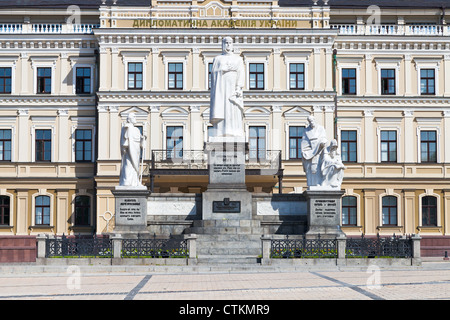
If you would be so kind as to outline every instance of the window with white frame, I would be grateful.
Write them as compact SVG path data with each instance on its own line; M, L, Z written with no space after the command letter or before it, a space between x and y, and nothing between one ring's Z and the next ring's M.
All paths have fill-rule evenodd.
M59 57L57 56L51 56L47 57L31 57L31 63L34 75L34 94L53 94L55 90L55 78L56 62Z
M403 58L387 58L375 57L375 65L378 75L378 95L397 95L399 92L399 84L400 66Z
M312 52L302 52L300 51L296 52L292 52L288 51L282 53L286 67L286 90L309 90L308 76L308 72L309 58ZM293 82L296 81L296 83Z
M163 58L163 62L165 67L165 90L183 90L187 89L186 86L187 61L190 54L190 50L188 51L180 50L182 51L162 51L161 54Z
M441 61L441 57L432 58L434 57L426 58L428 57L415 57L414 60L416 70L418 75L417 79L418 83L418 95L439 95L439 73Z
M0 161L11 161L12 159L12 130L10 129L1 129L0 127Z

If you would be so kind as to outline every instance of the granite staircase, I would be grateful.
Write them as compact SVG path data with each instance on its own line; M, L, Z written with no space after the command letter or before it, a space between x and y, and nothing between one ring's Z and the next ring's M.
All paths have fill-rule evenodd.
M197 251L198 265L223 265L228 264L241 265L258 264L262 253L261 237L263 233L263 229L258 220L239 220L202 220L194 221L193 226L187 230L187 233L193 233L197 235Z

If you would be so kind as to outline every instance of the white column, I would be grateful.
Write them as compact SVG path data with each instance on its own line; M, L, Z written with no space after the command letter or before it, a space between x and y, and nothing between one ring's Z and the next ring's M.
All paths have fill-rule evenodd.
M413 134L413 119L414 121L413 111L409 110L405 110L407 111L404 111L404 121L405 125L404 126L405 130L403 135L404 137L404 162L407 163L412 163L416 162L413 151L416 149L417 144L415 140L416 134Z
M281 89L281 77L280 79L281 71L280 48L274 48L273 51L273 91L280 91Z
M313 115L317 123L318 124L324 126L325 126L324 121L323 114L323 110L322 106L314 105L312 109L313 109Z
M120 149L120 145L121 129L119 115L119 107L115 106L110 106L109 109L110 131L110 160L116 160L121 159Z
M199 49L197 48L193 48L192 51L192 71L191 69L192 75L192 87L191 91L198 91L200 90L199 81L200 80L199 73Z
M68 57L67 53L61 53L60 66L60 79L61 77L60 84L60 93L63 95L70 93L68 91L69 86L68 85L69 80L68 63ZM75 82L71 85L76 86ZM75 72L75 70L72 71Z
M282 106L280 105L276 105L272 106L272 145L271 149L274 150L281 150L283 149L282 132L283 128L282 115ZM288 154L288 150L285 151L286 155L286 159Z
M69 162L69 152L71 143L69 143L70 139L68 139L69 135L69 131L68 110L66 109L59 109L58 112L58 157L57 162Z
M443 111L444 123L444 128L443 126L444 134L444 144L443 142L444 148L444 163L450 163L450 111L446 110L447 111Z
M335 107L333 106L325 106L324 108L325 114L325 118L324 125L327 135L328 140L330 140L331 141L334 137L334 113Z
M190 130L189 130L191 134L191 149L194 150L203 150L203 125L201 117L200 108L199 106L191 106L190 109Z
M365 84L366 88L365 93L366 96L370 96L373 95L376 90L374 90L372 81L373 75L372 68L373 70L372 61L372 55L366 53L365 58Z
M108 125L109 120L109 116L108 112L107 107L103 106L98 106L98 124L99 128L98 133L98 160L105 160L109 159L109 123Z
M108 77L108 70L111 69L107 66L109 65L107 60L108 56L107 52L105 48L100 48L100 58L99 79L99 91L105 91L108 89L110 77Z
M31 161L31 151L29 141L30 134L29 132L28 121L29 117L27 109L19 109L18 112L18 143L16 144L18 152L18 162L27 162Z
M115 91L119 90L118 83L119 77L118 72L119 68L118 49L116 48L112 48L111 55L111 82L112 80L111 87L111 91Z
M158 57L159 53L159 49L157 48L152 48L151 52L152 54L152 85L151 90L159 90L158 76L159 70L158 66L159 62L158 60L160 59Z
M325 52L325 77L326 81L325 86L326 86L325 90L328 91L332 91L333 89L333 53L332 49L328 48L327 48Z
M161 141L161 134L160 113L160 107L158 106L150 106L150 138L149 136L150 142L150 149L153 150L162 149Z
M373 110L364 110L364 158L361 162L376 162L376 155L374 151L377 149L375 144L374 137L375 133L373 127ZM362 146L360 142L358 147Z
M449 95L450 97L450 54L445 54L444 57L444 96L448 97Z
M411 96L413 95L412 90L412 85L413 81L411 71L411 55L409 54L405 54L404 58L405 72L404 77L405 75L405 81L404 79L405 87L405 96Z
M317 91L323 91L321 87L321 50L318 48L314 48L314 89L312 90Z
M27 53L21 53L21 75L22 81L19 81L21 84L20 94L31 94L29 86L29 82L33 83L33 79L30 79L28 75L29 71L29 65L28 61L29 57Z

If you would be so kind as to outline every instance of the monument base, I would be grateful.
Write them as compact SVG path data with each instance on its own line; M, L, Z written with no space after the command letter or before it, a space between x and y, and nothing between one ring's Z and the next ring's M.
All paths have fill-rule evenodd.
M343 232L340 227L341 219L341 198L345 191L339 190L323 190L308 190L304 192L304 194L307 200L307 212L308 230L306 234L306 238L315 238L320 234L321 238L334 238L345 234Z
M252 217L252 194L245 189L247 188L220 188L216 186L212 188L210 186L202 195L202 216L203 220L220 220L224 219L231 220L250 220Z
M150 193L147 189L119 187L112 191L112 192L115 197L115 222L114 233L119 233L128 237L140 236L144 236L148 233L147 228L147 199Z

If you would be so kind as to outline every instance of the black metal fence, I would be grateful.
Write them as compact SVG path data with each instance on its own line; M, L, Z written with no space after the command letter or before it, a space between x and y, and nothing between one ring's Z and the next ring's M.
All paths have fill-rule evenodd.
M363 235L359 238L347 238L346 243L346 257L368 258L381 257L406 258L411 258L413 253L411 236L402 237L393 235L392 237L381 237L377 234L376 238L367 238Z
M289 239L288 235L285 239L273 239L271 242L271 252L270 257L273 258L337 258L337 243L336 239L321 239L320 235L318 235L317 239L307 239L304 235L302 239Z
M86 236L78 237L80 236L68 237L63 234L61 237L58 237L46 239L46 258L54 257L71 258L90 257L113 258L113 251L112 242L108 237Z
M363 234L360 238L345 238L345 258L413 258L413 242L410 236L401 237L397 236L381 237L379 234L375 237L370 237L366 238ZM308 239L304 236L300 239L290 239L287 235L285 239L272 239L271 243L270 258L338 258L338 243L337 239L322 239L319 234L316 239Z
M187 240L171 238L167 239L158 239L155 237L152 239L124 239L122 243L122 257L125 258L139 257L150 258L187 258L189 255Z
M61 237L47 238L45 242L46 248L46 258L87 258L91 257L98 258L114 258L113 240L108 237L86 236L73 236L69 237L62 235ZM159 239L155 236L150 239L139 238L137 239L122 239L121 258L134 258L138 257L145 258L186 258L190 255L187 244L187 240L182 239L178 239L171 237L167 239Z

